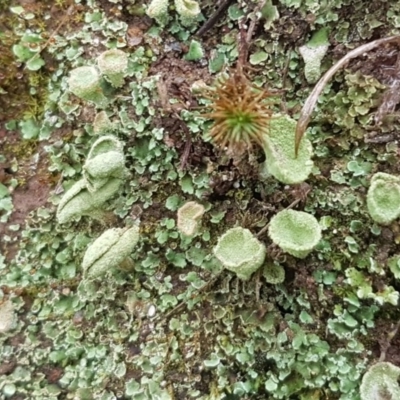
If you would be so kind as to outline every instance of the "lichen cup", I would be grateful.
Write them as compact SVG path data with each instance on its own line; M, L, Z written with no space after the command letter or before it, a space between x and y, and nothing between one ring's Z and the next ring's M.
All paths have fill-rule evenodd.
M98 107L103 108L108 104L108 99L104 96L101 85L101 78L97 70L94 66L83 66L74 69L71 71L68 80L69 91L76 95L78 97L87 101L95 103Z
M361 400L390 399L400 399L400 389L398 381L400 374L400 368L389 362L378 362L370 367L363 377L360 388L360 394ZM381 397L380 393L384 393L386 397Z
M87 278L95 278L103 275L106 271L114 269L120 266L124 261L132 252L135 248L139 239L139 226L134 226L130 228L113 228L106 231L91 244L86 251L82 263L82 267L84 274Z
M123 86L124 82L124 77L127 71L128 65L128 55L124 51L117 49L111 49L107 50L100 55L97 60L100 71L106 78L110 82L113 87L117 88Z
M228 230L220 237L216 246L213 251L216 257L226 269L236 273L239 278L243 280L248 280L251 276L264 262L266 254L266 248L249 230L241 227L237 227Z
M305 258L315 247L321 239L321 228L316 218L310 214L305 212L288 209L280 212L271 219L269 227L269 235L274 243L280 247L284 251L298 258Z
M389 224L400 216L400 179L396 176L380 172L373 175L367 195L367 205L368 211L372 219L376 222L383 225L387 225Z

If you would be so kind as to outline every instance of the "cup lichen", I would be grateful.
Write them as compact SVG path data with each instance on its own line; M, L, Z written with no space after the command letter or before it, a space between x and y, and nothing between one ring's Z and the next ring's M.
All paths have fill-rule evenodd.
M264 149L266 156L266 160L263 166L269 174L273 175L278 180L283 183L290 184L295 184L300 183L306 180L311 172L313 165L313 161L311 160L312 152L311 142L306 139L301 142L297 156L295 153L294 142L296 123L293 119L286 115L275 115L270 122L268 133L265 137L265 142Z
M103 186L111 179L123 179L125 174L125 160L122 143L118 139L111 135L101 137L92 145L83 168L83 177L86 182L88 190L93 193Z
M400 399L400 389L398 381L400 374L400 368L389 362L379 362L370 367L363 377L360 388L360 392L361 400L390 399Z
M105 107L108 102L106 97L104 96L101 85L101 77L97 70L94 66L84 66L73 69L70 73L68 81L69 90L78 97L84 100L92 102L101 108Z
M305 212L288 209L279 212L271 219L268 231L272 241L284 251L298 258L304 258L311 252L321 239L321 228L316 218L312 215Z
M91 147L82 172L83 178L74 184L63 196L58 206L57 213L57 219L59 223L66 223L74 219L84 215L91 216L98 214L103 204L113 196L117 192L125 177L125 160L122 143L112 135L100 137Z
M400 178L386 173L378 172L371 179L371 183L367 195L367 205L368 211L372 219L376 222L383 225L387 225L389 224L400 216Z
M122 86L124 82L124 77L128 67L128 58L127 54L123 51L118 49L112 49L104 51L98 58L97 61L100 72L113 87L117 88Z
M184 235L189 237L194 235L197 231L200 224L200 219L204 213L205 210L203 205L193 201L191 201L186 203L178 209L177 216L177 227L180 232Z
M118 190L122 182L120 179L110 179L95 192L90 192L87 187L87 183L85 179L81 179L72 186L63 196L58 206L56 215L58 223L63 224L69 222L81 216L87 216L96 215L106 201L110 199Z
M226 269L236 273L239 278L243 280L248 280L255 271L263 264L266 254L266 250L265 245L258 240L249 230L241 227L237 227L228 230L219 238L218 242L213 251L216 257Z
M109 270L116 268L132 253L139 239L139 226L134 226L130 228L112 228L107 230L88 247L83 258L82 264L82 268L86 277L93 278L100 276Z

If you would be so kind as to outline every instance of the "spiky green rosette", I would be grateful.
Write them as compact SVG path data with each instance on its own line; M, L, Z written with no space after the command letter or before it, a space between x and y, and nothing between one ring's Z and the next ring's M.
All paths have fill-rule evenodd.
M203 114L203 117L212 119L214 122L208 134L211 138L214 144L221 148L227 148L231 153L240 154L249 149L254 142L263 147L265 137L268 133L269 125L272 113L270 109L270 103L267 101L271 94L265 90L255 87L246 77L241 68L237 68L236 70L232 71L229 77L225 79L221 79L214 88L204 91L203 95L212 102L207 108L212 110L208 113Z

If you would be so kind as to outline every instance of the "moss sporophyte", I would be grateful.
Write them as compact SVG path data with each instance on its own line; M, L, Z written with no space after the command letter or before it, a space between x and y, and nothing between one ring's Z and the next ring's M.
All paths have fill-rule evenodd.
M268 132L269 125L272 115L270 98L272 95L269 91L261 89L252 84L246 76L241 67L232 70L228 76L217 81L214 87L204 90L202 95L212 102L206 108L212 111L202 114L203 117L212 119L214 122L208 134L216 145L222 148L227 147L229 151L239 154L251 148L254 142L263 147L265 136Z

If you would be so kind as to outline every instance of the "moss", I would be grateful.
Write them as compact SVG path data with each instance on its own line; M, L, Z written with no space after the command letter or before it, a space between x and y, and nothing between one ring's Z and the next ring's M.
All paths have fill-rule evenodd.
M20 119L28 115L33 117L39 119L43 116L44 110L48 95L47 86L50 74L46 72L39 73L22 68L12 51L12 46L20 42L20 36L17 32L17 28L21 22L16 15L10 12L9 9L11 2L6 1L1 3L0 7L4 10L0 12L0 65L2 65L0 87L7 95L0 95L0 107L2 110L0 120ZM43 21L41 17L42 12L38 12L33 20L29 20L29 25L33 27ZM31 94L27 87L31 87L35 88L35 95ZM39 5L38 10L42 9Z

